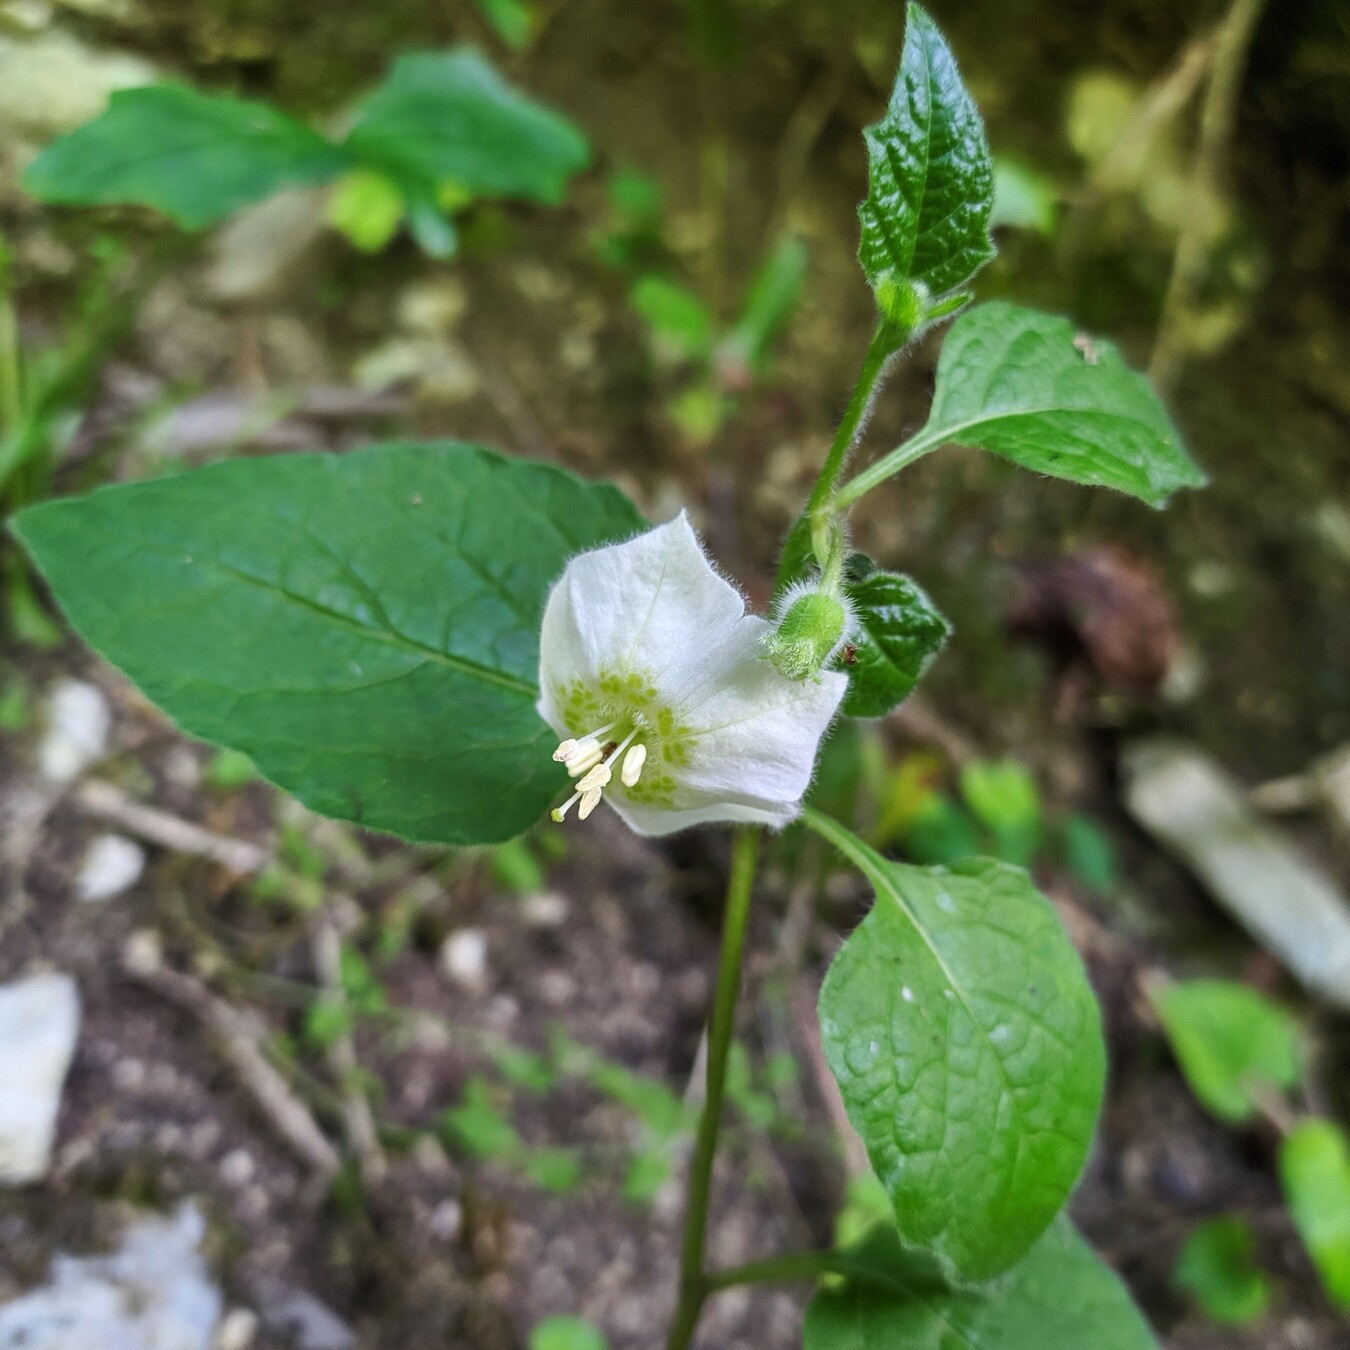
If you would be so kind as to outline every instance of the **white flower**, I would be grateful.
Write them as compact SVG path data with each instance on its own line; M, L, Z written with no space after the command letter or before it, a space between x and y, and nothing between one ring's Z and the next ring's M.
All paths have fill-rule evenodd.
M684 514L629 541L574 556L550 594L541 630L538 711L563 740L554 755L577 781L575 794L552 815L559 821L577 800L584 819L604 796L630 827L644 835L664 835L695 824L716 821L756 822L779 828L798 815L822 737L846 690L846 676L828 672L802 683L783 677L765 657L763 642L773 625L746 612L743 598L712 568Z

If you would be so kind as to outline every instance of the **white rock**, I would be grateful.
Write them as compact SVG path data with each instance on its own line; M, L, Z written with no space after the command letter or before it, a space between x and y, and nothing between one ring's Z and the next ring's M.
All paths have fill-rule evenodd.
M106 698L98 687L88 682L64 678L56 684L48 696L46 711L46 733L38 748L38 763L43 776L55 783L71 782L105 755L111 725L111 714Z
M322 190L296 188L279 192L260 203L241 212L219 230L212 243L212 258L203 280L210 298L235 304L276 298L298 276L324 232L326 195Z
M1213 895L1249 932L1275 954L1306 987L1341 1007L1350 1009L1350 901L1327 874L1304 857L1289 839L1257 817L1240 785L1199 749L1177 740L1151 739L1128 745L1124 757L1127 806L1136 819L1193 870Z
M189 1201L172 1219L144 1218L127 1230L117 1251L107 1256L79 1258L59 1254L53 1261L49 1283L0 1308L0 1350L211 1350L213 1333L222 1315L222 1296L210 1280L198 1251L206 1227L199 1210Z
M145 59L128 53L94 50L67 33L53 30L23 41L0 37L0 131L7 136L41 141L70 130L101 114L112 92L150 83L156 78L155 68Z
M487 956L488 948L486 935L480 929L467 928L454 931L446 938L440 953L442 970L453 982L472 992L482 992L487 982Z
M138 843L117 834L105 833L97 836L91 841L75 883L76 894L81 901L89 903L107 901L132 887L143 873L146 861L146 852Z
M76 1043L81 1015L77 985L68 975L47 973L0 985L0 1185L21 1185L40 1179L48 1168L62 1088Z

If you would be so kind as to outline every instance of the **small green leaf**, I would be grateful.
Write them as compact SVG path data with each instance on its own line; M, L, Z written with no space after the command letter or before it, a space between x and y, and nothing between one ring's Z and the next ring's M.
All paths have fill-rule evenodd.
M1159 986L1151 995L1184 1076L1201 1104L1223 1121L1238 1124L1252 1119L1262 1094L1294 1088L1302 1077L1302 1050L1299 1026L1292 1015L1247 985L1217 979L1203 979Z
M1188 1237L1179 1255L1175 1273L1175 1283L1193 1295L1208 1316L1216 1321L1233 1325L1246 1325L1259 1319L1270 1305L1271 1283L1255 1263L1255 1238L1249 1225L1238 1216L1220 1216L1199 1225Z
M980 116L962 82L950 48L929 15L918 5L910 3L900 70L885 119L865 131L869 162L869 193L858 209L862 228L859 258L872 286L922 287L926 298L936 298L960 286L995 255L987 226L993 202L993 168Z
M689 359L705 356L711 345L714 321L704 302L687 289L656 274L650 274L641 278L633 287L631 298L634 308L652 330L655 337L668 348L676 359Z
M1283 1188L1299 1232L1315 1264L1328 1297L1339 1309L1350 1311L1350 1139L1339 1125L1327 1120L1313 1118L1302 1121L1282 1142L1279 1164Z
M1022 870L984 858L947 867L922 868L888 861L838 824L808 809L805 819L860 869L877 892L874 908L837 955L822 986L819 1011L826 1056L875 1169L891 1196L904 1246L937 1259L948 1276L963 1281L986 1280L1012 1266L1039 1238L1066 1200L1084 1164L1103 1093L1105 1060L1099 1012L1083 968L1053 909Z
M1080 884L1099 894L1109 894L1116 886L1120 871L1116 850L1110 836L1100 823L1084 813L1075 813L1064 818L1060 825L1060 842L1064 866Z
M980 853L980 844L975 824L967 812L946 794L933 792L916 807L900 833L900 842L907 857L918 863L950 865L970 858Z
M997 301L975 307L957 318L942 346L932 407L926 426L904 450L907 457L948 442L991 452L1029 469L1082 484L1115 488L1160 508L1178 488L1203 486L1207 478L1190 458L1163 405L1145 377L1130 369L1114 343L1078 332L1067 319Z
M534 1148L526 1151L521 1158L521 1164L527 1176L539 1187L556 1194L566 1194L576 1190L584 1179L584 1169L581 1159L574 1150L563 1148Z
M349 168L348 156L313 130L263 103L206 94L181 84L167 83L114 93L104 114L49 145L24 174L24 187L43 201L65 204L132 203L156 208L187 229L202 229L286 186L327 182Z
M205 770L203 777L208 786L218 791L235 791L258 778L257 770L248 756L233 750L221 750L214 755Z
M875 1279L852 1279L840 1287L824 1287L808 1308L803 1333L803 1350L1158 1350L1157 1342L1120 1280L1090 1249L1066 1219L1060 1218L1005 1277L983 1290L951 1291L913 1269L913 1260L898 1246L894 1234L878 1230L858 1252L860 1264L875 1272Z
M514 197L554 204L562 202L568 181L591 157L587 140L568 120L512 88L479 53L463 47L447 53L417 53L404 56L366 102L343 147L356 161L384 172L408 192L411 187L434 198L439 187L450 182L471 196Z
M497 1105L491 1087L482 1077L473 1077L466 1083L461 1104L442 1113L437 1122L439 1132L475 1158L485 1161L511 1161L521 1156L523 1146L514 1125Z
M477 0L478 7L484 18L502 41L518 51L528 45L533 25L532 10L525 0Z
M295 455L231 460L158 481L108 487L81 498L44 503L19 514L14 527L75 628L190 734L247 753L263 774L318 812L416 839L459 844L501 842L540 818L566 779L550 758L552 735L535 712L539 622L547 591L572 553L632 534L643 522L614 488L583 483L560 470L453 443L385 445L348 455Z
M489 1049L488 1054L494 1065L505 1080L514 1086L533 1092L542 1093L550 1091L558 1082L558 1074L549 1059L535 1052L508 1044L500 1044Z
M886 715L909 695L949 638L952 628L923 591L910 577L877 569L865 555L855 554L850 558L846 591L857 618L858 631L852 641L853 655L836 666L850 677L842 711L847 716L874 718Z
M632 1157L626 1170L622 1184L622 1194L625 1200L634 1205L646 1205L652 1203L670 1176L672 1167L671 1150L665 1142L656 1142L637 1151Z
M489 869L494 881L501 886L519 895L532 895L542 890L546 879L544 869L524 839L513 839L493 849L490 859Z
M1038 173L1017 162L999 156L994 162L994 201L989 223L991 228L1010 227L1030 230L1047 235L1052 234L1055 227L1059 193L1054 183Z
M1012 760L997 761L975 760L964 766L961 773L961 790L967 806L991 834L998 858L1019 866L1029 866L1035 857L1043 838L1042 802L1035 779L1024 765Z
M608 1343L604 1336L588 1322L580 1318L569 1316L553 1316L536 1325L529 1335L528 1350L608 1350Z
M734 385L740 379L761 377L766 373L773 344L789 322L800 300L806 276L808 251L804 241L789 235L781 240L758 270L750 285L741 317L718 348L717 361L726 381Z
M335 187L328 203L327 218L330 225L344 235L352 245L362 252L377 253L389 244L397 233L406 211L403 193L386 175L372 170L358 169L346 175Z

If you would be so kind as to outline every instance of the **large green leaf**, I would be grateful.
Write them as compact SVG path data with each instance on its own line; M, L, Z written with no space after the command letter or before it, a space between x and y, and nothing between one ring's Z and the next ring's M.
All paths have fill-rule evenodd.
M1130 369L1114 343L1082 334L1066 319L1000 301L975 307L956 320L942 347L929 421L917 436L894 454L897 466L948 442L992 452L1026 468L1079 483L1114 488L1161 507L1178 488L1202 486L1207 479L1188 454L1163 405L1145 377ZM865 473L868 478L884 477L883 461Z
M589 161L589 142L570 122L510 87L486 60L469 48L446 52L404 55L366 103L344 146L353 157L386 173L406 187L433 193L447 184L471 196L507 196L558 204L563 199L569 178Z
M877 569L866 555L854 554L850 559L846 590L857 622L851 652L841 668L850 678L842 710L846 716L872 718L884 716L907 697L950 637L951 627L920 587L910 577Z
M349 167L345 154L309 128L265 104L205 94L181 84L167 83L114 93L104 114L52 143L29 167L23 181L26 189L42 200L66 204L129 203L154 207L185 228L198 229L213 224L238 209L289 185L329 181Z
M1004 1277L985 1290L954 1292L909 1273L908 1259L891 1234L877 1233L861 1254L865 1266L875 1271L877 1279L860 1279L818 1292L808 1310L804 1327L803 1350L1157 1350L1157 1343L1127 1291L1064 1218L1059 1220Z
M994 255L988 224L993 202L993 167L979 113L964 87L951 51L929 14L917 4L910 4L900 69L885 119L865 131L869 162L869 192L858 209L862 228L859 258L871 284L919 283L933 297L960 286Z
M1283 1008L1247 985L1219 979L1199 979L1161 986L1151 995L1178 1061L1193 1092L1207 1109L1230 1124L1250 1121L1264 1096L1294 1087L1302 1077L1303 1050L1298 1022Z
M806 820L859 868L877 893L873 909L837 955L822 986L819 1009L826 1056L874 1168L892 1197L901 1239L909 1249L932 1255L954 1281L978 1281L1000 1274L1025 1254L1065 1203L1086 1158L1103 1092L1105 1060L1099 1012L1083 968L1053 909L1022 869L984 858L929 868L898 864L883 857L835 822L808 809Z
M506 459L480 448L446 443L389 445L344 456L302 455L232 460L169 479L100 489L85 497L41 504L19 515L15 528L78 633L120 668L189 733L247 753L261 772L318 811L419 840L474 843L506 840L538 818L566 777L550 759L551 735L536 714L537 631L546 592L570 554L640 529L640 517L616 489L586 484L553 467Z

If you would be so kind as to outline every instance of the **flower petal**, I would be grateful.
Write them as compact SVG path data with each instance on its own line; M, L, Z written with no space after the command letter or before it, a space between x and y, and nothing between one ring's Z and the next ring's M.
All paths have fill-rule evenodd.
M643 671L663 694L685 688L690 674L744 616L744 598L711 566L684 512L676 518L629 541L584 553L571 560L549 597L541 630L540 663L541 711L556 729L560 727L550 703L553 691L575 679L593 681L602 671L618 669Z
M811 780L819 743L847 689L847 676L825 671L818 680L793 681L780 674L763 656L762 640L773 626L755 616L745 618L723 652L727 660L719 678L677 709L679 719L692 730L694 751L689 764L680 771L680 784L688 790L733 800L799 802Z

